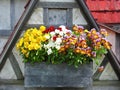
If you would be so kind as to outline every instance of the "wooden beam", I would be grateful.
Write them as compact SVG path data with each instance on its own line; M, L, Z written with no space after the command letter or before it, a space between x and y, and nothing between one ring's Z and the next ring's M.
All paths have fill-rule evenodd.
M29 24L25 26L24 29L25 30L29 28L33 28L34 27L38 28L42 25L44 24ZM83 27L88 29L91 28L87 25L82 25ZM61 25L53 25L57 28ZM46 25L46 27L52 26L50 25ZM72 27L72 26L71 25L71 27Z
M23 28L29 19L32 13L34 8L35 8L36 5L39 0L31 0L31 1L27 7L26 8L18 22L14 29L7 42L0 56L0 72L3 67L8 57L16 43L23 30Z
M15 73L18 80L20 80L24 78L22 72L18 63L13 53L14 52L10 53L9 58L10 62Z
M120 65L120 34L117 33L116 36L116 40L115 47L116 55L119 61L118 61Z
M42 8L40 7L45 8L66 8L64 9L69 8L78 8L79 7L77 3L71 2L58 2L60 3L56 2L40 2L38 3L38 7Z

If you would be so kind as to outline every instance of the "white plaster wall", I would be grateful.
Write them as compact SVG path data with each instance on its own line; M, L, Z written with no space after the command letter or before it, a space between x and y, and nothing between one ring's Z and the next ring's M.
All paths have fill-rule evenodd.
M38 8L34 10L34 12L31 17L29 21L28 20L28 24L43 24L43 8Z
M81 12L79 8L73 8L73 24L88 25L87 24L87 23Z
M118 80L118 79L113 69L110 64L111 63L108 63L105 69L99 79L102 80Z
M14 72L10 62L8 58L1 72L0 73L0 79L16 79L16 76Z

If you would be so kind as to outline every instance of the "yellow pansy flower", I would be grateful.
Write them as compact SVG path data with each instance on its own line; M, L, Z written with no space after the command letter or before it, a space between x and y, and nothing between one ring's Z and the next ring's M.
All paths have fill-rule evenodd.
M24 42L29 42L29 37L24 37Z
M84 32L88 33L89 32L86 28L84 31Z
M19 47L22 46L24 40L23 39L22 37L19 41Z
M49 40L50 36L49 34L45 34L44 36L47 40L48 38Z
M20 48L20 46L18 42L16 45L17 50L21 49Z
M41 41L44 42L47 40L45 37L41 37Z
M28 50L33 50L33 44L29 44L28 46Z
M34 49L37 50L40 48L40 45L36 43L34 43Z
M21 52L24 54L28 53L27 52L27 50L26 50L23 48L22 47Z
M44 31L46 30L46 27L42 25L43 26L40 26L39 30L43 32Z
M24 47L27 48L28 48L29 43L28 42L24 42Z

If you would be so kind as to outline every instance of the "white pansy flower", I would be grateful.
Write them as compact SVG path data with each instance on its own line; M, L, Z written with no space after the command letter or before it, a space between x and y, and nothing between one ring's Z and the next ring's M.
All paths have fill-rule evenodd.
M47 45L45 43L43 47L46 49L47 49Z
M58 51L60 49L60 45L56 45L55 47Z
M55 33L58 34L61 32L57 29L55 29Z
M62 32L63 31L59 32L59 35L63 36L65 34Z
M50 47L50 45L49 44L45 45L44 43L44 48L47 49L51 48Z
M52 52L51 48L50 47L47 52L49 56Z
M53 36L55 35L55 32L50 32L50 35Z
M66 26L62 25L58 27L62 28L62 30L66 29Z
M62 39L61 38L57 38L55 44L58 44L62 43Z
M63 29L63 33L65 34L69 31L67 29Z
M49 47L52 47L52 49L55 45L55 43L51 41L48 43Z

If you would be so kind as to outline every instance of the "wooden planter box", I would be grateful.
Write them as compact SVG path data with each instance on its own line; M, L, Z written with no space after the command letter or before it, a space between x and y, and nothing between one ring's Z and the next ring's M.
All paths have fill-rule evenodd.
M49 65L44 63L38 64L40 63L36 63L33 65L29 64L31 63L26 63L25 66L25 87L87 87L92 86L92 72L93 74L92 69L93 71L92 67L92 63L88 64L81 65L79 68L75 68L74 66L69 66L65 64L56 65L50 64Z

